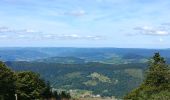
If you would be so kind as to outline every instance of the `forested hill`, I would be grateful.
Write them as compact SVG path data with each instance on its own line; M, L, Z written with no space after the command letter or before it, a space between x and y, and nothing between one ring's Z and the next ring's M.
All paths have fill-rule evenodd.
M6 62L6 64L16 71L30 70L39 73L42 77L51 82L53 88L59 89L74 90L83 90L87 92L91 92L92 91L95 95L99 94L102 96L112 96L121 97L137 86L142 82L143 78L143 71L147 68L146 66L148 65L142 63L130 64L115 65L98 63L75 64L66 64L38 62L30 62L20 61L18 62ZM83 95L83 92L82 94L79 95Z
M0 48L0 52L1 60L3 61L15 71L23 71L28 70L33 71L38 73L45 79L50 81L53 88L59 90L65 90L72 91L76 92L76 96L83 96L89 94L104 96L115 96L119 98L123 97L127 93L140 85L144 78L144 74L149 65L148 63L155 52L159 52L166 59L167 63L170 63L170 49L144 49L112 48Z

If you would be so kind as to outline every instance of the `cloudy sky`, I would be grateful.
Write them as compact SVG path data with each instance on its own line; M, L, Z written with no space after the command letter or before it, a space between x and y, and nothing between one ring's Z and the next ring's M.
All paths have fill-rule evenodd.
M50 47L110 47L133 48L170 48L170 0L0 0L0 46L3 47L41 47L41 46L45 47L49 46Z

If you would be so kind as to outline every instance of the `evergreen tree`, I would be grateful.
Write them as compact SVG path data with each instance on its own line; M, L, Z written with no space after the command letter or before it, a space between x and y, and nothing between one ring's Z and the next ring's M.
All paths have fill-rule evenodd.
M5 100L14 100L15 98L14 94L15 96L15 82L16 78L15 77L14 72L13 72L2 62L0 62L0 99Z
M167 65L164 58L160 56L160 54L159 53L155 53L155 54L151 60L149 64L149 69L146 74L146 78L142 84L136 89L135 89L123 98L126 100L156 100L154 99L158 100L160 98L161 98L160 100L170 100L170 95L166 95L169 94L170 94L170 70ZM165 95L162 93L166 93ZM165 98L162 97L166 96L165 97Z
M41 79L40 78L39 74L37 74L33 72L27 71L23 71L25 72L18 72L17 75L17 92L19 100L27 100L38 99L42 97L42 95L41 94L45 87L45 84L43 80Z
M170 80L170 69L169 71L168 66L165 62L165 59L162 57L161 57L159 53L155 53L155 55L152 59L149 65L150 65L149 69L146 75L146 80L144 82L145 85L152 87L158 91L166 89L169 89L170 87L169 88Z
M52 94L53 96L52 91L49 80L46 84L46 86L42 94L44 96L42 97L48 99L52 98Z

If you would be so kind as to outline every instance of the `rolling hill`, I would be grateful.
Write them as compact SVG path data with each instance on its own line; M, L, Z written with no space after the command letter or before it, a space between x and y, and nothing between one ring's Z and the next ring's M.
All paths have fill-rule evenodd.
M16 71L21 71L30 70L38 73L44 78L50 82L53 89L61 90L78 91L74 96L80 96L88 94L100 95L104 97L111 96L115 96L120 98L140 84L144 78L144 73L147 68L147 63L151 56L156 52L160 52L166 59L169 64L170 62L170 49L140 49L118 48L0 48L0 52L1 60L6 62L5 63L9 66Z

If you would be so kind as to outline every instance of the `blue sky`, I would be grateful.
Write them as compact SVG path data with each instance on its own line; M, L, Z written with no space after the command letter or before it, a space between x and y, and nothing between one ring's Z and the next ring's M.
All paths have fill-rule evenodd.
M170 5L170 0L0 0L0 46L3 47L42 47L83 47L110 47L133 48L170 48Z

